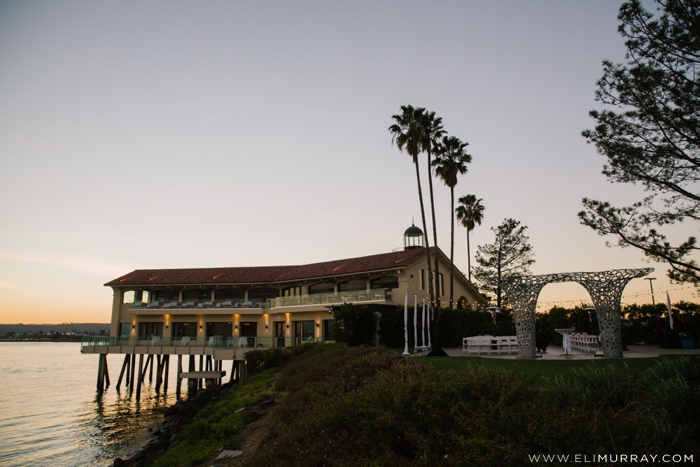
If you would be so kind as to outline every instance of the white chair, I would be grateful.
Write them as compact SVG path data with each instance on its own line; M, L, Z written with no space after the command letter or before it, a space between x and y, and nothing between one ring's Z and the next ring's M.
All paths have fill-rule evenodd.
M512 352L517 353L518 351L518 345L517 336L513 336L509 338L509 352Z
M189 346L191 341L191 338L188 336L183 336L181 340L181 345L184 346Z
M239 337L239 347L248 347L248 338L244 336L245 337Z

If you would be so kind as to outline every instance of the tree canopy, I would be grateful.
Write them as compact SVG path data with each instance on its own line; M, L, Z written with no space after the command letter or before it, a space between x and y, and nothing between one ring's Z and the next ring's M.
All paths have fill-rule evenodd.
M639 0L632 0L621 5L618 18L621 22L618 30L626 40L626 64L615 64L607 60L603 62L603 76L597 83L596 100L607 106L606 110L592 110L589 115L597 122L595 128L582 133L589 143L594 143L599 153L608 158L602 172L611 182L641 185L648 195L629 206L615 207L610 202L584 198L584 209L579 214L580 221L602 235L615 238L617 246L639 248L651 260L668 263L671 267L669 277L674 281L700 283L700 268L693 256L699 250L695 236L675 242L668 239L676 233L670 226L681 222L694 223L700 221L700 169L700 0L656 0L660 7L660 16L656 17L644 9ZM695 223L693 233L699 230Z
M529 237L525 235L526 226L521 226L519 221L510 218L504 220L500 226L491 228L495 235L495 243L478 246L476 260L478 266L474 268L474 277L484 285L483 289L495 291L497 300L497 307L502 305L502 295L501 282L504 277L530 274L530 266L535 263L533 247L528 243ZM490 285L495 281L496 287Z

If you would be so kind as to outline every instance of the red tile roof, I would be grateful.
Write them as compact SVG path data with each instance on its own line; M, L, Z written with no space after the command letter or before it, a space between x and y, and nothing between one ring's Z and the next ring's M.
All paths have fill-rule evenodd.
M410 265L425 257L425 248L418 248L389 253L296 266L279 266L173 269L136 270L105 284L107 286L181 285L194 284L234 284L275 283L291 281L361 273L402 268Z

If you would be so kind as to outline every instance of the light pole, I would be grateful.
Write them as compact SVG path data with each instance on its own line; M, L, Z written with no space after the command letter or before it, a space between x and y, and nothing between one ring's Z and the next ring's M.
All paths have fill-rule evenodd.
M656 313L654 293L653 290L653 280L657 279L653 277L648 277L644 280L648 280L650 285L651 294L653 309L654 313ZM661 327L661 323L660 312L657 318L657 327L656 334L657 342L660 342Z
M501 309L498 307L488 307L484 310L491 313L493 321L493 331L492 335L495 337L496 336L497 326L497 313L501 313Z
M651 278L645 278L645 280L648 280L650 285L651 295L652 300L652 304L654 307L655 310L655 301L654 296L653 285L652 281L657 279L653 277L649 277Z

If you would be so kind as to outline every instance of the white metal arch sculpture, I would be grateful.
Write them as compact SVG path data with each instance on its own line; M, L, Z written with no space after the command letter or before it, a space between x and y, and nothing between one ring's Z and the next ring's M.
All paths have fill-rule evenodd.
M599 324L604 357L622 357L621 320L620 302L624 288L631 279L642 277L654 271L653 267L641 269L620 269L598 272L584 272L510 277L501 279L501 287L506 294L512 306L518 340L519 358L536 358L535 335L535 315L537 299L543 287L549 283L566 282L578 282L589 292L594 305ZM491 284L497 285L492 279Z

